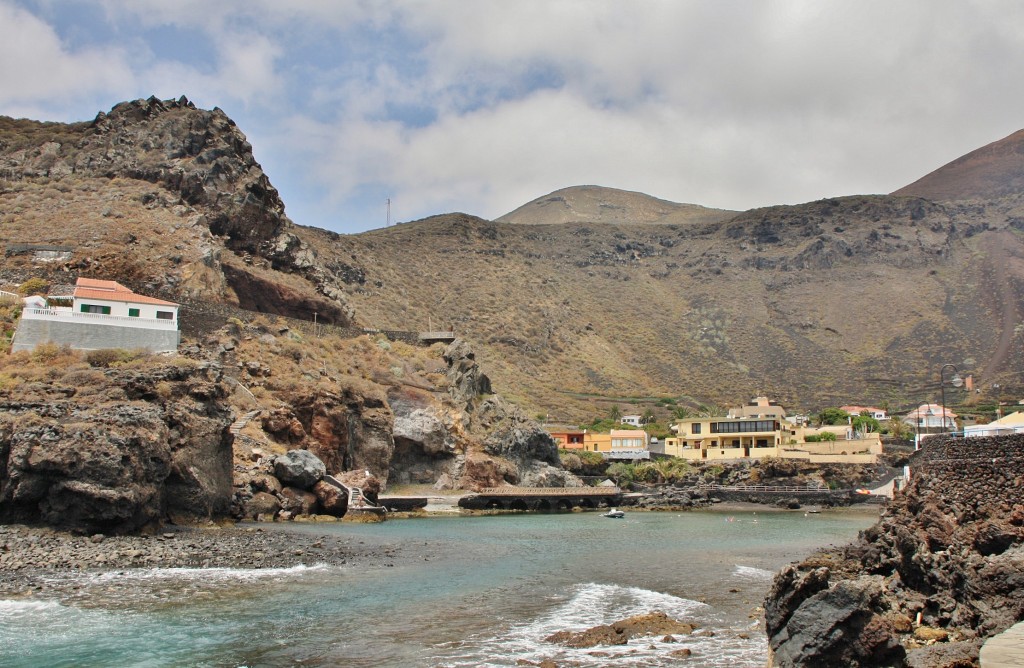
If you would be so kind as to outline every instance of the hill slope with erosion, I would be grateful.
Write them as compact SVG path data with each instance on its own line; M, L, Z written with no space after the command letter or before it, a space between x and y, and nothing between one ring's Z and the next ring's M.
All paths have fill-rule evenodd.
M739 212L707 208L692 204L681 204L660 199L641 193L596 186L576 186L559 190L534 200L496 219L496 222L503 222L527 224L548 224L576 222L622 224L647 223L679 224L713 222L727 219Z
M934 200L968 200L989 201L1008 196L1019 195L1024 189L1024 130L1020 130L1006 137L970 152L893 193L897 195L925 197Z
M120 280L134 289L179 299L201 299L326 323L412 331L451 327L473 345L476 355L503 393L530 411L569 421L589 419L613 406L635 413L667 396L689 404L733 404L765 392L794 410L847 403L905 405L938 398L939 367L949 362L974 375L981 399L1018 398L1024 364L1018 323L1024 286L1024 201L1019 191L993 199L981 185L958 200L936 201L912 195L842 197L792 206L690 216L685 207L637 193L592 187L566 188L506 216L521 222L490 222L462 214L448 214L356 235L341 235L293 224L238 128L220 110L196 110L187 100L122 102L90 123L67 125L9 120L0 121L0 220L6 241L72 245L72 259L43 267L22 256L6 257L0 279L16 283L33 274L100 276ZM1008 153L1001 170L1010 173L1020 165ZM954 404L971 398L950 388L947 399Z
M978 205L939 204L913 197L863 196L752 210L723 222L685 225L566 223L550 225L501 224L455 213L335 240L309 241L327 255L350 259L366 278L347 299L363 320L403 329L427 328L428 322L447 324L479 346L479 355L502 387L515 388L516 399L561 419L578 419L624 403L631 397L678 397L687 402L731 404L765 392L792 408L889 401L894 406L937 397L938 367L949 361L986 383L1019 388L1024 365L1017 326L1024 278L1024 251L1019 230L1021 207L1017 200Z
M319 507L308 489L294 489L275 481L274 457L294 449L309 450L322 460L328 473L358 472L357 484L418 483L459 490L513 483L541 486L577 483L560 468L553 441L539 426L493 391L468 342L422 348L360 335L340 285L360 283L359 273L341 260L324 264L298 233L320 240L293 225L242 134L221 110L198 110L186 100L150 100L121 103L91 122L66 125L0 118L0 226L6 246L0 281L9 291L31 278L49 285L49 293L65 294L78 275L118 280L139 292L182 300L183 343L175 360L107 350L85 356L49 346L5 357L0 364L0 521L33 521L89 531L132 531L174 515L207 517L309 512ZM36 259L31 244L68 247L67 257ZM17 307L0 302L0 332L10 337Z

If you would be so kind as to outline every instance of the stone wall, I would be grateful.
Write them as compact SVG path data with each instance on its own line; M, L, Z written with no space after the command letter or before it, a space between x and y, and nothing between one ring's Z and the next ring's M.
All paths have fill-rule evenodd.
M1021 502L1021 491L1024 487L1024 434L1016 435L966 439L946 437L934 437L926 440L922 449L913 455L911 462L911 479L918 495L939 494L951 505L968 515L965 520L999 513L1001 509L1008 509Z
M60 345L65 345L78 350L91 350L119 348L129 350L142 348L157 352L176 351L179 343L179 331L171 329L161 330L122 326L62 322L57 320L21 318L12 343L12 352L34 349L38 344L48 342Z

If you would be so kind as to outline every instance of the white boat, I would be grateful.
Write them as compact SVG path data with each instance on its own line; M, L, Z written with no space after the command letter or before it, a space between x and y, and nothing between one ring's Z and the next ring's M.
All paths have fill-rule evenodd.
M603 514L602 513L602 517L613 518L624 518L624 511L612 508L607 512Z

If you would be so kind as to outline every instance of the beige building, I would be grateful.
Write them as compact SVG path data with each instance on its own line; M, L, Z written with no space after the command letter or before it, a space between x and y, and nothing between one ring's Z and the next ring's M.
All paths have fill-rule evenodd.
M670 427L677 435L665 440L665 454L693 461L712 460L733 460L775 458L797 459L820 463L875 463L882 450L880 436L876 434L857 435L846 425L815 428L791 425L783 421L783 415L767 417L687 418ZM814 440L826 432L833 434L836 440ZM762 408L772 407L766 404Z
M728 413L728 417L733 418L768 418L782 421L786 415L785 409L777 402L769 400L767 397L759 396L744 406L730 409Z

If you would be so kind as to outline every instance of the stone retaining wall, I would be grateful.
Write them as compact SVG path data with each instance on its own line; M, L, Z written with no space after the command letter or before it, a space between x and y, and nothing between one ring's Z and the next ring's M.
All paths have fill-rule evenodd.
M152 329L102 324L60 322L56 320L21 318L12 343L12 352L32 350L39 344L48 342L81 350L92 350L108 348L120 348L128 350L142 348L157 352L176 351L179 343L179 331L172 329Z
M911 478L921 494L932 492L940 494L965 513L991 516L1010 509L1020 503L1021 491L1024 487L1024 434L978 438L933 437L926 440L921 450L914 454L911 460Z

